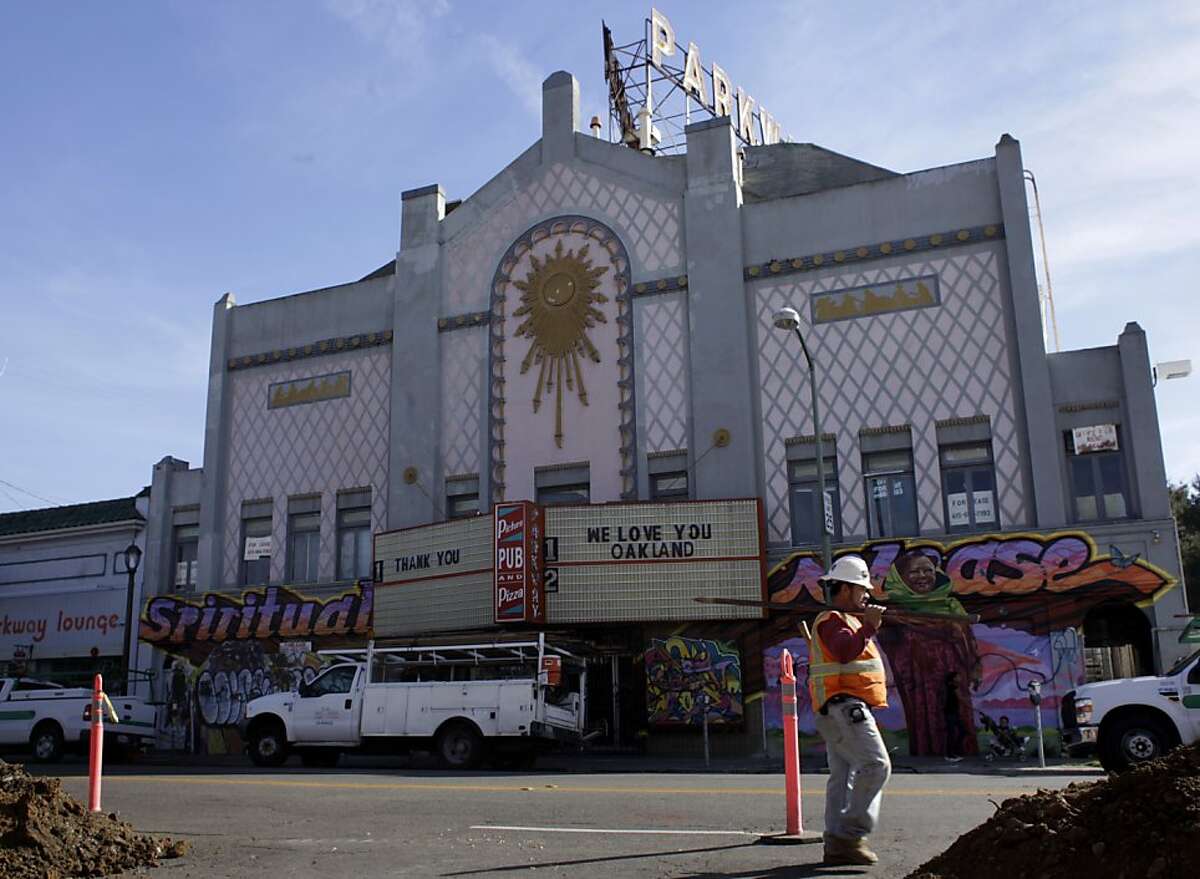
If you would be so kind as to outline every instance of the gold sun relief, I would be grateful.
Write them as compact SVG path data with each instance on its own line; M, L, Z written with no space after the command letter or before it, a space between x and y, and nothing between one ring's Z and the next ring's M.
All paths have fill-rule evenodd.
M561 449L563 438L562 413L564 383L568 391L574 391L583 405L588 405L581 364L584 357L600 363L600 355L586 332L598 323L607 323L606 316L594 305L608 301L608 297L595 291L601 277L608 267L593 267L587 257L589 246L585 244L577 251L565 250L560 239L551 254L541 261L534 254L530 256L531 268L523 281L514 281L514 286L521 291L521 305L514 311L514 317L524 318L514 333L531 339L530 347L521 364L520 372L525 375L534 365L540 370L532 402L535 414L539 409L544 395L554 394L556 402L555 440Z

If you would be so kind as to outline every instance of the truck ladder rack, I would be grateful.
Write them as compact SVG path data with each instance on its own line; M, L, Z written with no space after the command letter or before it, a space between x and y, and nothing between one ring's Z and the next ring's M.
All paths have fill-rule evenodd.
M319 650L319 655L346 662L359 663L370 661L392 666L434 666L449 665L470 666L538 662L546 655L553 655L582 664L583 658L563 648L547 643L542 634L536 640L522 641L502 641L398 647L377 647L372 640L367 648Z

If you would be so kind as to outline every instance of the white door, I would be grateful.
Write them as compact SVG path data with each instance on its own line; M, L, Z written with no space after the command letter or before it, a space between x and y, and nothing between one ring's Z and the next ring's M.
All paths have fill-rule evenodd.
M302 686L294 707L294 734L297 743L312 742L351 742L357 740L357 718L354 710L355 696L353 689L358 667L351 665L333 666L308 684Z
M1193 661L1190 668L1185 673L1184 684L1182 688L1182 702L1186 718L1190 721L1193 741L1200 741L1200 656Z

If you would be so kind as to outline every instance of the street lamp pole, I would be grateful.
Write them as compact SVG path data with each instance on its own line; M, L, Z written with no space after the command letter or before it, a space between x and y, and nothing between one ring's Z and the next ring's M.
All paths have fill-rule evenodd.
M136 622L133 617L135 581L135 575L140 563L142 551L135 543L131 543L124 551L126 567L128 576L124 639L122 662L122 670L125 682L124 687L126 696L132 695L132 686L130 670L131 660L131 644L136 635Z
M799 313L794 309L786 306L775 313L774 323L777 328L794 331L808 366L812 414L815 438L816 472L818 487L818 516L822 541L822 558L825 572L832 568L831 536L825 513L826 491L823 445L823 436L816 379L815 368L803 335L800 330Z

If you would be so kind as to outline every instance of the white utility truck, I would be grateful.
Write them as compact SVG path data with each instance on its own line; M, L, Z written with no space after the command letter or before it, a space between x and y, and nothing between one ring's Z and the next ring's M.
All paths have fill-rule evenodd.
M1120 771L1134 764L1154 759L1173 747L1200 741L1200 649L1177 663L1164 675L1112 680L1082 685L1064 696L1061 709L1064 740L1071 754L1078 756L1096 751L1103 767L1110 771Z
M476 767L486 756L515 765L531 765L538 751L557 742L580 742L583 736L586 693L586 663L580 654L549 643L539 633L537 640L385 647L321 652L335 662L296 692L278 693L251 700L246 708L248 754L259 766L279 766L294 749L309 766L333 766L342 752L403 753L413 750L433 751L446 767L461 769Z
M36 762L55 762L67 750L83 750L90 735L92 691L87 688L68 688L53 682L23 678L0 678L0 746L28 748ZM156 709L136 697L110 697L120 721L114 723L105 718L105 740L123 750L140 750L152 747L157 734Z

